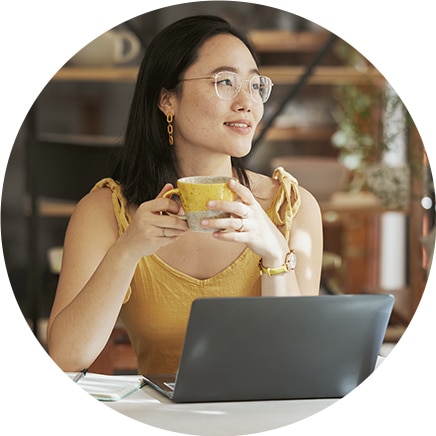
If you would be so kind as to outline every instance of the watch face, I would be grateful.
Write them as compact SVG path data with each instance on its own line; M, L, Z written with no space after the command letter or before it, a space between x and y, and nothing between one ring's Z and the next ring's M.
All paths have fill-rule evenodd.
M293 270L294 269L295 269L297 262L297 257L295 252L293 251L290 252L289 261L289 269Z

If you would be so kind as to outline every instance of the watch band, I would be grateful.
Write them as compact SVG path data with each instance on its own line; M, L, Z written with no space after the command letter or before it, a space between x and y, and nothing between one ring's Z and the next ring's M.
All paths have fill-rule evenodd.
M262 259L259 260L259 264L260 274L264 273L271 277L272 275L281 274L295 269L297 261L295 250L291 250L286 254L284 262L281 266L277 267L264 267L262 263Z

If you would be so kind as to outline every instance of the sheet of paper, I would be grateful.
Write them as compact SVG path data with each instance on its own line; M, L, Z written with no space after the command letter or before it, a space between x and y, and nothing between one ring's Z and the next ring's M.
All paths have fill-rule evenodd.
M142 387L145 383L143 378L139 375L115 376L92 373L88 373L80 379L76 384L79 386L95 398L101 401L117 401L129 395ZM69 372L67 375L73 380L77 373Z

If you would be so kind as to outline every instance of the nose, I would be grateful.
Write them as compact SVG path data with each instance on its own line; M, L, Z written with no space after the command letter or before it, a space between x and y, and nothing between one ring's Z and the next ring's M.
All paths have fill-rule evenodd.
M234 98L234 103L236 106L238 111L251 111L252 105L254 102L250 90L250 81L244 80L241 84L239 91Z

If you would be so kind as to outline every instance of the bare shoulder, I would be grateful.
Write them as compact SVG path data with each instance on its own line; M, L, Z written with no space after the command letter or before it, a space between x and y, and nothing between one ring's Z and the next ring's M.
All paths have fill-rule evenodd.
M99 212L105 212L109 207L112 211L112 191L108 188L102 188L90 192L81 199L77 205L76 210L82 213L86 211L98 213Z
M103 229L117 232L117 225L112 203L112 191L108 188L101 188L93 191L84 196L77 205L71 218L70 227L85 227L91 230L94 229L100 232Z
M301 201L300 212L303 213L307 213L320 215L321 213L320 207L318 202L312 193L308 191L308 190L301 186L299 186L299 190Z

